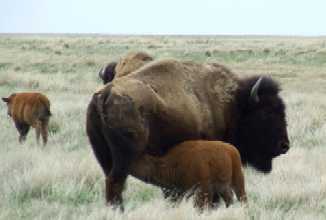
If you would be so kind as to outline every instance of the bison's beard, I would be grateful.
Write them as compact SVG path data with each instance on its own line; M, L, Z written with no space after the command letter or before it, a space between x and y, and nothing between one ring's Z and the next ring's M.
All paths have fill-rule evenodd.
M249 165L250 165L259 171L260 171L264 173L270 173L272 169L272 159L260 159L256 158L256 159L248 161Z

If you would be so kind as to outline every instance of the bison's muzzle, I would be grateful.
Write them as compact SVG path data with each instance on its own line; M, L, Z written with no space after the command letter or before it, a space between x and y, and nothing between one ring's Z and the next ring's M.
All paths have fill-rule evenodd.
M280 145L279 150L280 148L280 154L284 154L287 153L288 149L289 151L290 145L288 141L283 141L285 142L281 142Z

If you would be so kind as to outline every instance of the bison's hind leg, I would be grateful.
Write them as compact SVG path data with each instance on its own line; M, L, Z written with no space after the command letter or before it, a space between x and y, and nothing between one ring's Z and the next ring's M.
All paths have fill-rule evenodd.
M36 121L34 125L35 129L36 137L37 144L39 144L40 137L42 134L43 145L45 146L47 144L48 136L48 125L49 119L47 118L48 119L36 120Z
M48 130L49 118L42 120L41 124L40 125L40 129L42 137L44 147L47 143L48 139Z
M107 185L106 198L108 203L115 206L117 205L123 208L122 203L122 192L127 177L130 172L130 166L144 151L147 143L148 125L140 110L129 96L121 96L113 93L107 98L103 97L103 108L99 107L99 111L102 111L101 116L103 127L103 135L110 149L112 157L112 169L106 183Z
M26 140L26 137L29 131L30 127L30 125L28 125L28 124L15 121L15 125L20 135L19 138L19 142L22 143Z
M41 121L37 120L34 125L35 129L36 139L38 145L39 143L39 142L41 131Z
M109 205L118 206L123 210L122 197L122 193L126 179L129 173L131 162L138 156L138 152L137 152L132 140L129 135L124 132L120 130L111 129L107 129L106 135L104 135L107 142L110 148L112 156L112 169L109 176L106 180L106 199Z
M93 152L106 177L108 177L112 168L112 161L111 152L108 144L107 144L102 132L102 129L100 125L100 119L98 115L94 110L94 106L90 105L88 109L88 113L86 125L86 129L87 135L91 145Z

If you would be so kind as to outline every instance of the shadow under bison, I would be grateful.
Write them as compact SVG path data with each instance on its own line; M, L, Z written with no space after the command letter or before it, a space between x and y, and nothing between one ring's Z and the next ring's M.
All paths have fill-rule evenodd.
M163 60L159 61L151 61L141 68L125 76L116 78L94 94L88 107L87 116L87 133L95 155L106 176L106 201L112 205L121 205L123 187L127 176L130 172L130 165L143 154L158 155L163 155L168 151L169 147L186 140L204 139L209 140L220 140L231 143L239 150L243 165L249 164L261 172L270 172L272 168L272 159L287 152L289 148L289 143L286 126L285 106L279 94L280 89L278 84L269 77L253 77L240 79L227 68L218 64L202 64L172 60Z

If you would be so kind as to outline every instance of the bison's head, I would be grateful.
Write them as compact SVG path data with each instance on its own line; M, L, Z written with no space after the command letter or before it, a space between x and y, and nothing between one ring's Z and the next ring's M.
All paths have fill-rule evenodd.
M153 60L153 58L148 54L144 52L129 52L126 56L121 58L118 63L114 62L110 63L100 70L99 75L103 82L105 84L112 81L114 78L121 77L127 75L143 66L147 63Z
M112 81L116 73L115 68L117 64L116 62L111 62L101 69L99 73L99 77L102 79L103 83L104 84L105 84Z
M6 103L8 108L7 109L7 113L10 117L11 115L11 111L12 101L16 94L14 93L12 94L8 97L7 98L3 97L2 100Z
M119 77L127 75L143 66L149 62L154 60L153 59L149 54L148 54L144 52L129 52L125 57L121 58L116 67L117 76Z
M243 162L251 165L257 169L264 172L270 172L272 168L272 160L273 158L285 153L289 150L289 141L287 131L287 127L285 111L285 105L279 94L280 89L278 84L269 77L252 77L241 82L240 85L237 96L239 115L238 124L236 134L236 143L240 151Z

